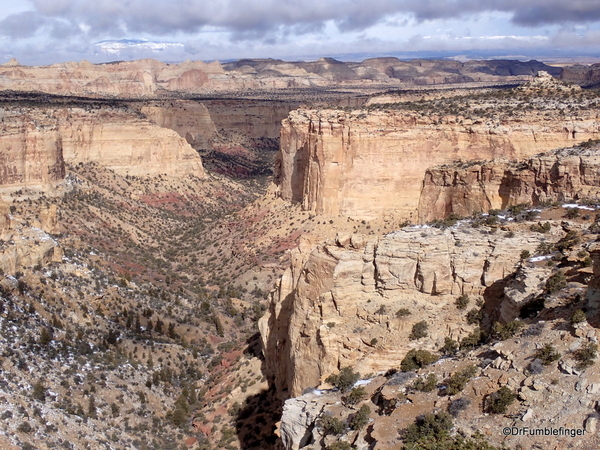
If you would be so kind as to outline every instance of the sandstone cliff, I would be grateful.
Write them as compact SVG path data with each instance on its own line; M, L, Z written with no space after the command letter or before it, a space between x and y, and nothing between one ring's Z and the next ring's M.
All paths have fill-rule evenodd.
M550 151L521 161L501 160L467 163L459 163L427 169L419 202L419 221L425 222L454 213L461 216L467 216L477 212L485 212L491 209L502 209L520 203L537 204L577 199L597 198L600 193L600 158L597 147L589 148L577 147Z
M160 127L131 112L108 108L96 110L88 110L81 108L43 107L24 110L23 108L5 109L0 137L0 159L2 166L0 173L0 186L6 190L16 190L24 187L48 190L54 187L66 176L65 164L75 164L95 161L122 174L149 176L163 174L178 176L192 174L202 177L204 173L199 155L186 141L170 129Z
M108 113L92 114L76 109L71 109L59 119L59 130L62 140L64 158L67 163L75 164L94 161L121 174L145 176L164 174L175 176L193 175L204 176L201 160L196 151L182 138L172 130L156 126L146 119L138 118L129 113Z
M396 58L376 58L357 63L344 63L327 57L313 62L287 62L273 59L259 60L242 60L230 63L188 61L178 64L169 64L150 59L102 64L92 64L86 61L65 63L39 67L22 66L15 61L0 66L0 89L68 95L107 96L126 98L167 96L247 90L271 90L322 87L335 87L341 84L357 86L388 85L393 87L477 82L492 83L517 83L525 81L540 70L546 70L559 77L563 69L548 66L537 61L521 62L517 61L472 61L468 62L419 60L401 61Z
M503 120L475 119L453 116L430 116L408 111L362 112L349 113L332 110L299 110L291 113L282 126L279 177L282 198L301 203L306 210L329 215L343 215L358 218L371 219L385 212L395 212L416 223L419 196L427 167L461 160L466 161L505 157L512 158L523 157L561 146L569 146L586 139L597 137L599 121L595 111L576 118L557 117L550 122L540 114L532 114L527 117Z
M11 115L4 113L0 137L0 186L7 187L23 187L46 188L52 187L64 178L65 172L61 135L54 126L48 128L39 126L29 117L22 115Z
M358 235L338 237L337 241L314 247L304 244L292 253L292 265L283 275L266 314L259 322L266 360L267 373L282 398L298 396L305 388L319 385L326 376L349 364L362 373L380 372L396 367L409 349L422 346L408 338L413 322L426 320L429 325L431 339L427 345L441 346L446 335L456 340L471 330L454 305L454 300L463 293L492 302L497 288L496 283L513 273L519 262L519 255L522 250L534 251L540 239L530 232L524 232L518 237L505 237L502 233L488 234L486 230L477 230L466 227L442 230L431 228L408 227L377 239L367 239ZM416 317L397 318L395 314L401 308L408 308ZM488 308L493 309L498 305L488 304Z

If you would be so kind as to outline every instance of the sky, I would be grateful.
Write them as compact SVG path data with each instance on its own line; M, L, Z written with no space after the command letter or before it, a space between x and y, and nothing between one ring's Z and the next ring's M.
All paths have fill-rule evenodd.
M525 60L534 58L545 60L562 57L600 57L600 0L210 0L0 0L0 64L15 57L21 64L38 65L85 60L102 62L150 57L168 62L188 60L221 61L245 58L278 58L286 60L312 60L327 56L345 60L358 60L373 56L424 57L450 57L470 59L501 57ZM148 40L153 44L119 45L105 41L124 40Z

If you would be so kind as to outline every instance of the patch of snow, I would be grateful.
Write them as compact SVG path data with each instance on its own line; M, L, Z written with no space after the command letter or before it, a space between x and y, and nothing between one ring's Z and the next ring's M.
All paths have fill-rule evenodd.
M358 380L353 386L353 387L357 387L367 385L373 380L371 379L365 379L361 380Z
M537 262L549 259L553 258L552 257L552 255L546 255L542 256L538 256L534 257L528 259L529 262Z
M575 208L583 210L595 211L597 209L593 207L592 207L575 204L563 204L562 207L565 208Z

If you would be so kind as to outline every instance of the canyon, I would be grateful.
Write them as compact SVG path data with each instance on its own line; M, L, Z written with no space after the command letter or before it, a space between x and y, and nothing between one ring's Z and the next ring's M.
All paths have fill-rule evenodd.
M319 214L340 215L369 220L384 214L395 214L401 219L416 223L442 217L453 211L446 209L430 211L426 193L420 210L419 201L427 168L456 161L472 161L502 158L516 159L560 147L568 147L585 140L598 138L599 122L598 111L590 106L597 100L590 98L571 111L547 99L564 95L560 89L535 81L530 87L496 100L495 113L488 110L494 102L493 97L485 94L465 94L440 100L424 99L419 100L384 97L382 103L377 104L377 98L371 99L366 109L356 109L350 112L337 110L297 110L283 122L278 176L282 198L301 204L305 210ZM428 172L427 183L436 183Z
M326 58L308 63L271 60L168 64L149 60L97 65L84 62L32 68L13 62L0 67L1 132L0 279L0 390L5 400L0 406L6 432L0 433L0 447L17 448L95 445L99 448L332 448L340 442L358 448L392 449L406 443L404 431L426 414L450 411L453 402L462 398L467 406L454 417L454 438L485 439L487 445L529 445L524 436L503 438L498 429L522 424L584 428L587 434L573 445L593 447L597 442L597 364L578 369L577 354L598 341L598 198L600 182L598 95L596 66L556 68L536 61L405 61L382 57L351 64ZM503 386L518 396L506 414L490 414L485 403ZM335 388L335 375L347 367L361 375L364 394ZM443 395L448 378L473 364L476 368L463 393ZM430 351L440 362L402 372L401 366L411 351ZM561 355L541 369L532 362L547 342ZM439 377L433 391L421 392L406 381ZM557 449L567 441L541 438L535 443ZM362 427L354 420L363 406L370 408ZM341 424L335 433L324 424L334 418ZM427 329L415 338L415 326Z

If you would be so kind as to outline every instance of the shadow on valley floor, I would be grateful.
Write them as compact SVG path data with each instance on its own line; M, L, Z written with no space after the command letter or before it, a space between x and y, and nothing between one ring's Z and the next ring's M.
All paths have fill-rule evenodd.
M275 435L276 423L280 420L282 411L282 405L280 400L276 398L274 387L272 387L267 390L263 390L259 394L248 397L245 403L240 410L236 418L235 425L240 445L242 450L259 449L269 450L277 448L278 437ZM248 339L247 343L248 345L246 352L254 356L262 359L262 349L260 337L257 333ZM262 368L264 374L264 359Z

